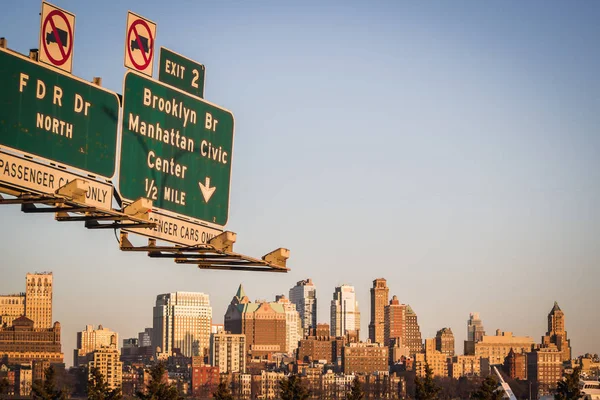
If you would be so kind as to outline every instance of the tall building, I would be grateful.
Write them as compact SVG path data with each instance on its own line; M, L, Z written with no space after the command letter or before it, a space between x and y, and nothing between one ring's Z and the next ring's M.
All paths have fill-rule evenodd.
M485 335L485 330L484 328L478 312L473 312L475 313L470 313L469 319L467 323L467 332L468 340L476 342L481 341Z
M470 313L469 319L467 322L467 339L464 343L464 355L475 355L475 343L480 342L485 335L485 331L481 320L478 312L473 312L475 313Z
M26 289L25 316L34 321L34 328L52 328L52 308L53 286L53 276L51 272L44 272L42 273L28 273L26 276Z
M52 306L53 278L52 273L48 272L42 273L26 273L26 292L17 294L5 295L0 295L0 326L10 326L14 320L23 315L34 322L34 328L53 328L52 315Z
M104 378L110 389L122 388L122 375L123 365L120 359L120 353L117 347L117 334L113 333L107 346L103 345L96 348L94 350L87 354L89 376L92 377L92 368L97 368Z
M405 345L410 348L410 355L414 354L419 353L423 351L423 345L422 338L419 325L417 320L417 316L413 309L408 305L406 305L405 318L405 335L406 341Z
M296 309L299 313L302 324L303 332L302 336L306 336L311 328L316 328L317 324L317 297L316 288L311 279L309 279L298 281L296 285L289 290L289 298L292 303L296 305Z
M235 372L245 373L246 367L246 346L245 335L241 334L232 334L224 333L216 333L211 335L210 358L210 364L219 368L220 373L237 373Z
M77 333L77 347L74 351L73 363L75 367L82 365L86 365L89 361L88 357L93 351L104 347L109 348L114 338L117 344L118 342L118 333L117 333L99 324L98 329L94 329L92 325L86 325L86 330Z
M564 313L557 304L556 300L553 307L548 315L548 331L545 336L542 337L542 344L547 346L554 343L561 354L561 361L569 361L571 358L571 350L570 341L567 337L567 333L565 329L565 320Z
M360 313L354 287L346 284L336 287L331 304L331 335L336 336L355 335L357 339L359 338L360 326Z
M374 343L380 343L384 344L385 328L385 319L384 310L388 303L389 297L389 288L387 287L386 280L382 278L373 280L373 286L370 290L371 298L371 320L369 326L369 339Z
M295 304L291 303L289 299L282 295L278 295L276 298L276 302L282 305L286 316L286 346L285 353L291 354L295 352L298 347L298 343L302 338L303 328L302 330L301 320Z
M445 354L449 357L454 357L455 353L455 342L453 334L451 328L443 328L437 332L435 340L436 346L436 350L444 354Z
M61 348L61 328L60 323L55 322L51 328L35 328L32 320L24 316L21 316L13 321L11 326L0 328L0 359L4 358L8 364L25 363L33 362L35 360L48 360L53 363L62 363L64 358Z
M153 338L152 345L157 354L165 356L172 355L176 348L183 354L187 357L208 355L208 351L210 344L210 338L212 318L212 308L207 294L195 292L175 292L157 295L156 304L153 310Z
M405 340L405 325L406 319L405 315L406 311L406 305L400 303L396 295L395 294L384 309L384 344L387 346L391 346L392 339L401 338L401 340Z
M226 331L236 334L244 334L246 337L246 343L248 356L252 359L262 359L266 358L273 353L282 353L286 352L287 339L287 318L283 305L275 302L268 302L264 301L251 303L249 299L246 295L241 284L227 309L224 319L224 326Z

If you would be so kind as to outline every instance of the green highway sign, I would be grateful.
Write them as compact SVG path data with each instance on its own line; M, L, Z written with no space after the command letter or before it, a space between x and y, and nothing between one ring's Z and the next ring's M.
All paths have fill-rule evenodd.
M198 63L165 48L161 47L160 52L159 75L159 81L175 87L193 95L204 98L205 69L204 65Z
M126 73L124 81L124 90L121 151L119 181L120 194L125 200L133 201L141 197L152 199L154 207L219 226L225 226L228 216L234 129L234 117L230 111L162 83L131 71Z
M91 174L109 178L113 176L115 167L119 104L117 95L98 86L57 70L46 67L12 51L0 48L0 145L26 154L35 156Z

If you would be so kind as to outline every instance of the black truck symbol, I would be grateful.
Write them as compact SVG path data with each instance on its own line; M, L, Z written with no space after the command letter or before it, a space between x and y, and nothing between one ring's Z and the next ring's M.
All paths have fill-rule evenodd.
M58 34L58 38L63 47L68 47L68 35L66 31L59 28L56 28L56 33ZM54 33L54 31L53 31L46 34L46 43L48 46L51 42L53 43L57 43L58 45L58 41Z
M144 53L148 53L149 51L149 39L143 36L139 35L138 37L140 42L142 46L142 49L140 49L137 39L131 40L130 46L132 52L136 49L138 49L144 52Z

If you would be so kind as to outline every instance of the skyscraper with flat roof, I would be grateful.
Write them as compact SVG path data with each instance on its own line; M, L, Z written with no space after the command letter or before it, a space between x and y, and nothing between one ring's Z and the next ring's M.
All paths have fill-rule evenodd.
M154 319L152 332L153 336L153 350L163 355L171 355L175 349L179 349L183 355L187 357L208 355L210 340L212 317L212 308L207 294L195 292L176 292L158 295L153 312Z
M301 323L298 311L296 309L296 305L291 302L283 295L278 295L276 298L276 302L282 305L286 316L286 347L285 351L290 354L295 353L299 342L302 338L302 330Z
M373 286L370 290L371 298L371 320L369 326L369 338L372 343L384 343L385 331L385 308L388 303L389 295L389 288L387 287L386 280L382 278L373 280Z
M317 324L317 291L312 279L309 279L298 281L296 285L289 290L289 298L292 303L296 305L296 309L300 315L303 331L303 336L307 336L311 328L316 328Z
M396 295L395 294L384 309L384 343L387 347L392 345L392 340L400 338L400 341L404 344L406 343L405 332L405 319L406 305L400 303Z
M335 288L335 289L331 303L331 335L336 336L355 335L357 339L359 338L360 326L360 313L354 287L345 284Z

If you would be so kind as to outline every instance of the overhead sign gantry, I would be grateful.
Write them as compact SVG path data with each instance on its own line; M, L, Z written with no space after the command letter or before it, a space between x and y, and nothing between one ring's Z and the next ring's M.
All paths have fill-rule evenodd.
M88 82L71 75L74 49L75 15L42 1L40 32L40 53L34 51L27 57L7 49L7 41L0 37L0 119L0 191L15 198L6 198L0 195L0 204L21 204L23 212L54 213L57 221L83 221L88 229L121 229L120 250L146 252L150 257L174 259L176 263L197 265L200 269L287 272L288 249L279 248L259 259L233 252L236 234L224 229L229 217L230 186L234 131L234 118L231 112L203 99L205 70L203 65L162 47L159 80L151 79L157 26L151 21L129 11L126 25L125 66L130 69L124 77L123 105L116 94L101 87L101 78ZM149 237L147 246L133 246L128 237L129 232ZM119 191L114 190L112 178L118 175ZM119 127L121 153L116 155ZM121 208L113 209L113 197ZM157 238L169 244L156 245Z

